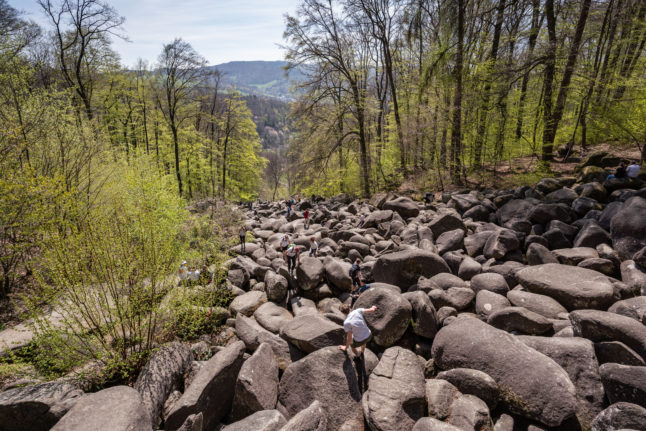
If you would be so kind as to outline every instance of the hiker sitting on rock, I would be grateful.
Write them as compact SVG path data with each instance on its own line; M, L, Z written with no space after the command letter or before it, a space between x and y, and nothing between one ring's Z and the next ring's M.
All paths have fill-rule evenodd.
M638 178L640 170L640 166L637 161L638 160L633 160L631 164L626 168L626 173L627 177L631 179L635 179Z
M618 167L616 169L614 173L607 176L606 181L607 181L614 178L619 179L625 179L626 177L626 167L624 162L622 161Z
M359 353L356 349L360 346L361 350L361 356L364 353L366 345L372 338L372 333L368 327L364 317L364 313L371 313L376 311L378 307L374 306L367 309L361 308L351 311L349 304L340 304L339 309L346 317L343 324L346 334L346 344L337 346L340 350L345 351L350 347L355 357L359 357Z

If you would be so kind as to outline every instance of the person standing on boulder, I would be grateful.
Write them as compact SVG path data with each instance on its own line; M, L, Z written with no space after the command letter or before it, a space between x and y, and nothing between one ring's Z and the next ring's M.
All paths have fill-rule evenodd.
M350 347L355 357L360 357L357 348L361 347L361 356L364 353L366 345L372 338L372 334L366 323L364 316L365 313L374 313L377 309L377 305L367 309L361 308L351 311L349 304L340 304L339 309L346 317L343 326L346 333L346 344L337 346L340 350L345 351Z
M309 229L309 209L306 209L304 212L304 227L306 230Z
M242 225L239 230L240 248L240 252L244 254L246 250L245 246L246 240L246 226Z
M314 237L310 238L310 246L309 255L310 257L314 257L318 256L318 250L319 246L316 240L315 240Z

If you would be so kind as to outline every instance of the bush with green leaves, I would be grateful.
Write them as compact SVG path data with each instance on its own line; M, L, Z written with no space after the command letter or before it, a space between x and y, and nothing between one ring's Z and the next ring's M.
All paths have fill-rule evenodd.
M174 273L185 250L185 244L179 238L180 229L187 217L184 201L177 196L172 178L168 176L159 177L159 171L144 157L130 159L129 163L113 162L97 169L104 177L99 180L102 185L93 202L77 202L86 206L57 230L49 232L42 243L43 257L39 287L25 298L31 309L37 335L46 334L56 340L49 348L52 357L78 357L85 361L94 361L119 370L139 364L148 354L159 339L161 330L162 299L175 283ZM43 313L43 309L53 310L51 314Z

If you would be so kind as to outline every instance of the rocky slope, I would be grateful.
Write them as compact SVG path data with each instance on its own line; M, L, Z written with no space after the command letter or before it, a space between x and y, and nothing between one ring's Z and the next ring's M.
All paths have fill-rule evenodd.
M261 203L245 222L257 238L228 263L228 286L237 296L228 311L226 347L212 347L206 340L190 347L176 342L159 349L141 374L135 388L117 387L86 395L67 384L55 382L0 392L0 429L71 430L99 429L122 430L416 430L646 430L646 188L640 182L606 183L545 179L534 186L505 190L445 194L440 201L427 206L404 197L380 194L365 202L344 197L298 204L288 220L281 203ZM336 347L344 341L342 303L351 304L350 260L362 259L362 276L373 283L357 300L353 307L379 307L366 319L375 336L360 360ZM304 251L294 277L289 274L279 251L279 240L286 232ZM305 256L311 236L321 245L319 257ZM216 353L207 361L194 360L197 351L212 350ZM305 230L301 213L311 207L312 225Z

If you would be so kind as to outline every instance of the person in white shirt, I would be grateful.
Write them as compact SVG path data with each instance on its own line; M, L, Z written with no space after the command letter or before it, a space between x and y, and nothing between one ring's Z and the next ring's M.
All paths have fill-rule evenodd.
M188 273L187 265L187 261L184 260L181 264L179 268L178 273L180 280L180 285L187 279Z
M633 161L626 169L626 174L628 178L632 178L634 179L638 177L640 170L640 165L636 162L638 161Z
M311 238L310 239L310 245L309 256L317 256L318 254L318 248L319 248L318 244L313 237Z
M339 310L346 315L346 318L343 326L346 333L346 344L337 346L340 350L345 351L350 347L355 357L359 357L358 347L361 347L361 356L364 353L366 345L372 338L372 334L366 323L364 316L365 313L372 313L376 311L378 307L374 306L367 309L361 308L351 311L349 304L343 304L339 306Z
M289 274L293 276L296 264L297 259L300 266L301 263L300 258L300 249L295 243L291 243L285 251L283 252L287 262Z

